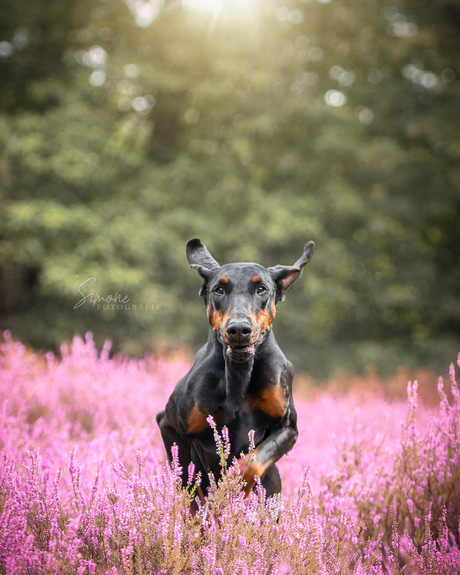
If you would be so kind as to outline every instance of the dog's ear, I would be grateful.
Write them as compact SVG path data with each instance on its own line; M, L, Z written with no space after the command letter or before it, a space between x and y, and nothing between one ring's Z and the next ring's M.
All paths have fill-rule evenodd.
M186 246L186 256L190 267L196 269L202 278L208 280L212 271L216 270L221 266L216 262L207 249L197 237L193 239L189 240Z
M277 286L278 297L276 298L280 301L284 301L285 294L289 287L301 276L303 268L304 268L311 258L314 250L315 245L313 241L309 241L305 246L301 257L297 260L293 266L286 266L278 265L267 269L269 271L272 278L275 282Z

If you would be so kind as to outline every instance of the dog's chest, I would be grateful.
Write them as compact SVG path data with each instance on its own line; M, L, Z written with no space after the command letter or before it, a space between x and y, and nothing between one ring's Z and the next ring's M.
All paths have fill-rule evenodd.
M271 426L285 416L287 409L287 401L285 389L281 385L277 384L248 394L241 408L234 414L227 412L220 406L207 403L196 404L192 407L187 416L187 434L192 435L199 435L211 431L208 418L212 417L215 423L219 428L226 426L230 428L238 426L247 432L252 429L256 430Z
M273 419L281 419L285 415L287 406L287 400L284 388L279 384L275 384L275 385L261 389L261 390L253 394L248 395L245 403L250 410L263 414L263 416Z

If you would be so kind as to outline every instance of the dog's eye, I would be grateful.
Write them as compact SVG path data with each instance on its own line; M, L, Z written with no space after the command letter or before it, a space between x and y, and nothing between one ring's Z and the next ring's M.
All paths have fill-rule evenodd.
M224 290L222 286L218 286L213 290L215 294L220 295L224 295Z
M262 295L266 293L267 292L267 288L263 285L258 285L256 289L256 293L259 295Z

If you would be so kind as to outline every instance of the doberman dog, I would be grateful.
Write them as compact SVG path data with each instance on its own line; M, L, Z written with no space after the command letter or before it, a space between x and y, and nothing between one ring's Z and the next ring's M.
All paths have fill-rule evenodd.
M227 425L231 447L230 462L236 457L244 478L243 488L247 495L253 489L258 475L267 497L281 491L281 481L276 462L294 446L298 435L297 416L292 397L293 368L276 342L271 325L275 315L275 304L284 299L286 291L300 276L314 249L314 242L307 242L301 256L292 267L279 265L267 268L255 263L230 263L220 267L199 239L192 239L187 243L186 254L190 267L196 269L204 281L199 294L205 300L210 327L208 341L198 352L194 363L189 372L178 382L164 410L156 416L169 461L172 461L171 447L177 444L179 464L182 468L182 483L186 486L188 465L193 461L196 472L201 471L203 489L209 487L209 471L217 479L220 475L220 463L212 430L207 421L208 416L212 415L218 430ZM255 448L251 460L239 457L241 453L249 453L249 434L252 429Z

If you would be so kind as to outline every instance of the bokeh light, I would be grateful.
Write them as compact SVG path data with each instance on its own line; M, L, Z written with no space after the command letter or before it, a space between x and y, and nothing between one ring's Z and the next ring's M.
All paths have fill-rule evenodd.
M325 93L324 100L328 106L337 108L341 107L345 105L347 101L347 96L342 92L338 90L330 90Z

